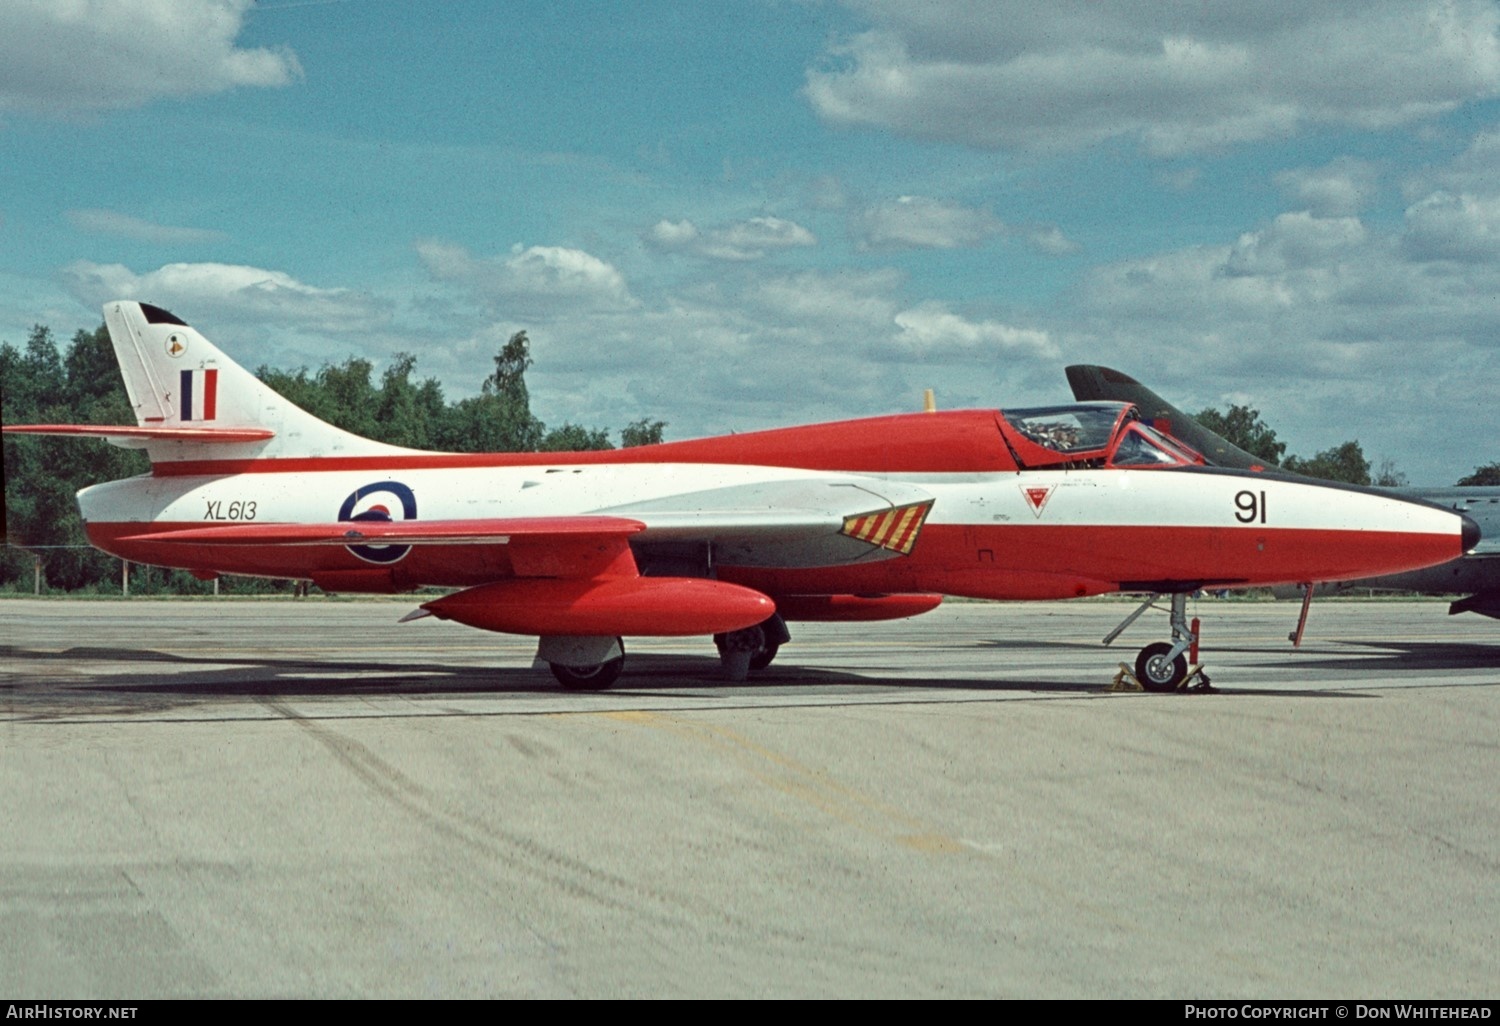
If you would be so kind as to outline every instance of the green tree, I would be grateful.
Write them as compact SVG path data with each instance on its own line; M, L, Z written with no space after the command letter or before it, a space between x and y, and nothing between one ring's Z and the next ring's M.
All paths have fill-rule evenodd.
M436 380L429 378L417 386L410 380L417 359L412 354L399 352L383 373L376 416L380 431L378 438L390 444L419 449L431 449L446 407L441 386Z
M1283 464L1284 469L1307 476L1325 480L1362 485L1371 484L1370 465L1357 441L1348 441L1339 446L1322 451L1311 458L1289 457Z
M548 430L543 438L539 447L540 451L553 452L573 452L610 450L614 448L606 429L591 429L569 423L565 423L562 427Z
M322 397L318 391L316 383L305 366L293 371L276 369L263 364L256 369L255 376L288 402L324 419L327 411L322 408Z
M524 373L532 364L526 331L519 331L514 334L494 357L495 370L482 384L480 395L462 400L448 409L436 437L437 448L462 452L526 452L539 450L545 434L545 425L531 414Z
M407 447L461 451L582 451L612 448L608 431L568 423L549 431L531 412L524 374L533 364L525 331L514 333L494 357L494 371L482 382L480 395L449 404L437 380L414 381L416 358L409 353L397 354L375 382L371 362L354 356L311 372L305 367L289 372L261 366L256 375L284 398L329 423L364 436ZM43 550L46 580L51 588L119 587L120 562L88 548L74 497L82 486L148 472L145 454L94 441L7 435L4 446L6 536L14 545L78 547ZM107 328L101 324L95 331L78 331L63 356L49 328L37 324L23 348L0 342L0 405L7 423L131 423L135 418L117 368ZM132 573L133 593L199 593L211 587L183 572L141 567ZM0 551L0 583L30 583L34 556L28 552L8 547ZM643 419L627 426L620 432L625 445L659 442L664 422ZM285 591L285 582L226 580L223 587L230 591Z
M1199 424L1224 438L1233 444L1271 465L1279 464L1286 449L1286 444L1277 440L1275 432L1261 420L1259 410L1241 405L1231 405L1227 413L1222 413L1214 408L1207 408L1194 415Z
M4 456L6 491L6 537L11 544L31 546L41 555L48 586L73 590L118 573L118 561L89 548L74 493L89 484L141 474L150 467L142 453L99 443L54 437L7 437ZM23 356L8 345L0 346L0 404L9 423L129 423L134 419L103 324L95 332L77 331L63 358L48 327L33 328ZM0 567L0 581L30 579L33 556L8 550Z
M1398 488L1407 486L1408 479L1405 473L1397 469L1394 459L1385 456L1380 462L1372 480L1373 484L1381 487Z
M663 430L666 425L665 421L643 418L626 425L621 432L621 448L628 448L656 444L663 442Z
M1500 461L1477 467L1473 473L1462 478L1457 482L1457 486L1500 486Z
M380 398L371 381L374 364L362 358L350 357L341 365L326 365L317 373L317 382L330 408L330 416L325 419L362 437L375 438L381 433L382 428L377 416Z

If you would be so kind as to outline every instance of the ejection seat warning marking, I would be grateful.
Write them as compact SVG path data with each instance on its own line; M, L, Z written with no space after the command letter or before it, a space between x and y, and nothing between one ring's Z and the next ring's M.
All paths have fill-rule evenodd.
M1031 509L1036 517L1040 518L1044 509L1055 489L1056 485L1044 486L1028 486L1022 485L1021 491Z

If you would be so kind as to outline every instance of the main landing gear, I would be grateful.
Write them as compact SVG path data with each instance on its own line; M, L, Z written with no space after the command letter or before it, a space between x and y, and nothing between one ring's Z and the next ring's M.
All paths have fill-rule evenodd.
M775 614L760 624L737 631L714 635L726 681L739 682L746 680L750 671L763 669L770 665L778 653L780 646L790 640L789 630L780 614Z
M1173 641L1152 643L1142 648L1135 661L1135 677L1146 691L1163 693L1176 691L1183 685L1189 674L1189 653L1196 657L1196 645L1198 636L1186 618L1187 592L1171 593L1170 622ZM1153 594L1102 640L1108 646L1126 629L1148 609L1153 608L1160 594ZM1200 670L1195 674L1201 678L1201 684L1194 687L1209 687L1208 679Z
M538 663L545 663L564 689L582 691L603 690L612 686L620 676L624 662L623 640L617 637L546 636L539 639L537 657ZM745 681L750 671L764 669L773 661L782 645L791 639L783 617L777 614L749 628L714 636L726 679L733 682Z
M559 663L549 664L552 673L565 690L603 690L613 685L622 671L624 660L623 656L598 664L579 666L570 666Z
M617 637L571 636L544 636L539 639L537 661L547 663L553 675L563 688L570 690L601 690L609 688L618 679L624 664L623 640Z

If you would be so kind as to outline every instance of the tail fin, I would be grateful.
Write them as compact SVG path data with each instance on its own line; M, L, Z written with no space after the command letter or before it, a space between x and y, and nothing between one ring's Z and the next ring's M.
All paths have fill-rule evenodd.
M1074 395L1079 401L1105 400L1130 402L1135 405L1143 418L1158 430L1179 439L1203 454L1209 463L1216 466L1256 470L1280 468L1242 449L1204 426L1133 378L1110 368L1094 365L1072 365L1064 369Z
M159 307L131 301L117 301L104 305L105 320L137 422L136 426L58 425L6 425L6 432L98 436L125 447L145 449L153 463L216 459L242 459L344 455L384 455L414 452L360 437L329 424L285 400L180 319Z

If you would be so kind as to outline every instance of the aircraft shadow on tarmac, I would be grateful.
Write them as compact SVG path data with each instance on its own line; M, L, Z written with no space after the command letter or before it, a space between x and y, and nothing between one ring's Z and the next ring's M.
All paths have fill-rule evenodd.
M1308 653L1308 666L1320 671L1383 674L1416 674L1447 671L1478 670L1495 671L1500 684L1500 644L1485 644L1466 642L1408 642L1396 640L1329 642L1339 647L1335 653L1318 652ZM1296 654L1289 652L1281 659L1261 658L1241 664L1247 666L1286 666L1288 658L1296 658ZM1216 650L1255 657L1267 657L1267 650L1259 647L1227 647Z
M286 698L337 700L377 697L433 698L475 696L563 696L559 686L545 669L437 661L397 662L374 660L287 659L181 655L144 649L127 652L114 648L76 647L59 652L0 645L0 656L12 675L0 688L10 719L48 719L68 716L147 715L224 703ZM745 695L837 688L839 696L855 701L901 689L1081 696L1107 691L1113 656L1129 657L1123 650L1108 655L1087 679L1059 679L1056 674L1006 679L906 676L910 659L889 666L867 665L856 671L806 667L789 657L741 682L724 681L714 656L636 653L615 688L595 695L627 703L651 697L696 697L711 702ZM1466 670L1496 670L1500 648L1485 644L1382 641L1341 643L1339 653L1268 652L1265 648L1225 646L1215 652L1240 657L1215 683L1223 693L1318 697L1352 697L1346 682L1337 689L1256 688L1256 669L1288 670L1301 661L1310 672L1359 673L1377 684L1381 675ZM984 639L969 644L996 651L1044 650L1101 653L1098 644ZM127 664L123 672L90 672L88 663Z
M453 697L495 695L565 695L548 671L527 666L481 666L431 661L327 660L187 656L144 649L126 653L114 648L76 647L61 651L36 652L15 646L0 646L0 657L11 670L11 679L0 683L0 693L14 717L150 713L223 702L283 698ZM1099 692L1108 679L1079 680L893 677L906 667L865 666L858 672L799 666L791 658L734 683L723 679L714 656L636 653L615 687L595 695L631 701L654 695L664 697L694 693L707 699L745 693L838 687L877 695L893 688L1082 694ZM91 673L88 663L139 664L138 668Z

